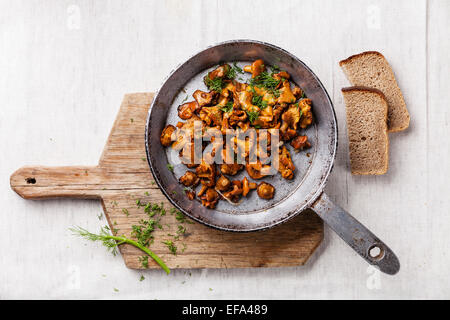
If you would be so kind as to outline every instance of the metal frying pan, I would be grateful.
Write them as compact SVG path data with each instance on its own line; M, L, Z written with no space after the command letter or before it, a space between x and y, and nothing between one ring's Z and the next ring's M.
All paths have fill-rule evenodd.
M173 205L186 215L202 224L222 230L243 232L262 230L273 227L292 218L307 208L311 208L348 244L369 263L378 266L384 273L393 274L398 273L400 266L399 261L391 249L347 212L332 202L323 191L335 159L337 147L337 123L332 103L325 89L315 74L299 59L282 49L271 44L250 40L235 40L221 43L208 48L195 55L172 72L165 81L155 97L149 110L146 127L146 151L150 168L159 187ZM296 170L294 179L289 181L281 178L279 174L263 179L276 187L275 197L270 201L259 199L255 192L250 193L250 197L237 206L233 205L221 200L215 210L208 209L196 201L188 201L177 179L186 172L186 166L177 162L178 156L171 154L171 148L164 148L160 143L159 138L165 124L177 124L177 107L188 95L191 102L193 91L197 89L207 90L201 78L213 67L225 62L235 62L241 66L257 59L263 59L267 65L277 65L291 75L292 81L301 87L312 101L315 123L305 131L313 147L306 152L295 153L291 152ZM174 165L174 172L168 171L167 163Z

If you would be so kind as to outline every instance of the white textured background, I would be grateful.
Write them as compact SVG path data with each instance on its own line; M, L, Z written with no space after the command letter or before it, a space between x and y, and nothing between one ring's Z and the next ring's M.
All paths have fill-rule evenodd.
M450 234L450 153L449 148L450 122L450 0L365 1L247 1L241 0L205 1L10 1L0 0L0 298L136 298L140 299L189 298L272 298L276 299L321 298L450 298L449 255ZM370 228L396 252L403 264L400 273L393 277L380 274L368 265L327 228L324 241L306 266L295 268L234 270L210 270L174 271L169 277L158 270L142 272L127 269L120 258L109 255L101 246L72 237L66 228L76 224L96 231L101 223L96 217L101 211L100 202L65 200L35 202L23 200L9 188L9 175L22 165L93 165L98 161L124 93L156 90L168 72L192 54L216 42L237 38L247 38L266 41L282 47L299 57L320 77L334 101L339 123L339 154L327 191L336 201ZM387 175L378 177L354 177L349 174L344 106L340 88L348 85L337 61L364 50L378 50L386 56L393 68L411 114L411 127L405 132L391 135L390 168ZM140 274L145 274L146 280L139 282Z

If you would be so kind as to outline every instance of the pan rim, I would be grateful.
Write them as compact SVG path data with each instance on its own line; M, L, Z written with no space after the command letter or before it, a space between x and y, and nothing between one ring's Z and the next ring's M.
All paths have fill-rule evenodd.
M145 145L147 161L153 176L159 188L171 204L185 215L197 222L207 226L218 230L242 233L247 232L261 231L269 229L286 222L293 218L311 206L322 194L334 165L337 153L338 141L338 125L334 106L326 89L318 77L307 65L294 55L282 48L272 44L258 40L244 39L237 39L235 40L229 40L220 42L210 45L190 56L183 62L178 64L164 79L155 94L147 114L145 130ZM326 169L316 190L307 201L297 207L293 211L289 212L281 219L273 221L268 224L260 226L239 229L216 225L195 217L185 210L175 201L172 198L168 192L163 186L157 173L151 161L149 145L150 122L151 114L158 96L161 90L173 74L195 57L200 54L209 49L227 44L238 43L243 43L256 44L269 47L278 50L291 57L297 63L303 66L313 77L325 94L326 98L331 110L332 129L333 128L331 143L329 145L330 151L330 160Z

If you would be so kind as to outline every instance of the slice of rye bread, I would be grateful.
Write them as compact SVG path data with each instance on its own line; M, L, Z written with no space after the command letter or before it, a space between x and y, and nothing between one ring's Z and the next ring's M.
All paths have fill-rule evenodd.
M372 174L377 175L384 174L388 171L389 151L389 140L387 130L388 102L381 91L373 88L355 86L357 87L342 88L342 92L346 106L347 124L351 170L351 174L364 175Z
M397 83L393 72L389 64L385 58L381 53L374 51L367 51L350 57L339 62L339 63L350 83L354 86L362 86L374 88L382 91L386 98L388 103L388 132L395 132L403 130L409 127L410 120L410 116L408 111L401 91Z

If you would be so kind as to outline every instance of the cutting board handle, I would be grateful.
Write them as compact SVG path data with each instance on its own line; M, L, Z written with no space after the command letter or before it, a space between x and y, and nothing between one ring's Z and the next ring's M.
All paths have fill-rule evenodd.
M97 166L66 166L56 167L34 166L26 166L19 169L12 174L10 178L10 184L12 189L22 197L26 199L43 199L68 197L70 198L99 199L105 184L101 182L105 175L104 170Z

